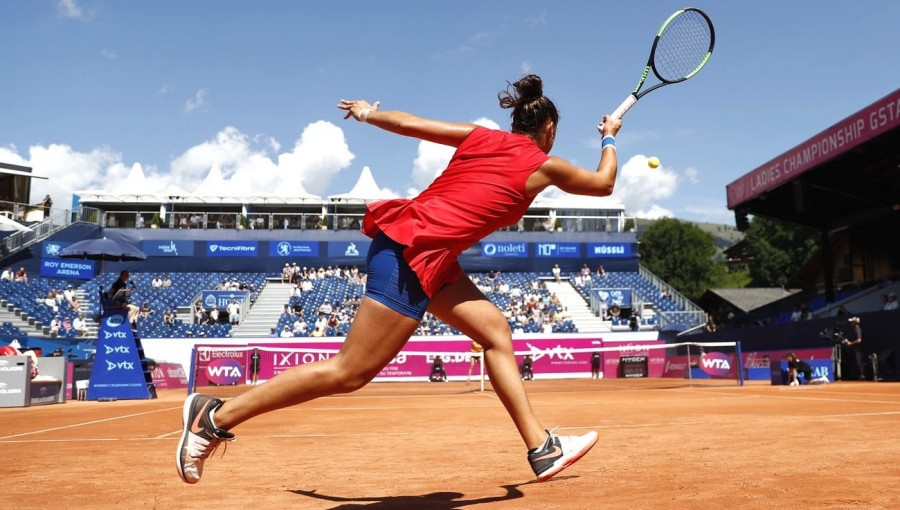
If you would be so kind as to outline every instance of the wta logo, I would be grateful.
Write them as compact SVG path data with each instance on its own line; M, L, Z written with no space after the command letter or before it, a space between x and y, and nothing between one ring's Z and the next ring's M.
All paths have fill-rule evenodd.
M242 364L233 359L227 358L219 358L214 360L206 367L207 377L209 381L217 385L233 385L241 382L244 373Z
M725 376L731 369L731 360L729 356L725 354L717 352L713 352L709 353L706 353L700 360L701 369L706 373L712 376Z

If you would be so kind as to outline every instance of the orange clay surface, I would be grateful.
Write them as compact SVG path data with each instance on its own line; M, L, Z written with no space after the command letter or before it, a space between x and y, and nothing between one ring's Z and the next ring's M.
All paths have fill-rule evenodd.
M796 388L754 382L743 387L648 389L619 385L610 391L611 381L532 381L527 383L536 413L547 427L559 425L558 433L573 434L595 429L601 434L597 446L580 461L546 483L534 483L523 445L494 392L461 391L454 395L399 395L366 389L349 396L330 397L261 416L234 429L239 439L207 461L203 478L196 486L183 483L175 473L174 454L180 434L183 390L162 392L159 399L146 401L78 402L29 408L0 409L0 455L5 488L0 507L6 509L437 509L729 508L900 509L900 384L855 382Z

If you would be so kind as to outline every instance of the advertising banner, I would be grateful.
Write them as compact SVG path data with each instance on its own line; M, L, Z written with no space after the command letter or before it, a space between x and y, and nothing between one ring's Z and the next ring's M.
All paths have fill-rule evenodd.
M626 258L631 257L631 243L588 243L587 256L591 258Z
M492 258L503 258L507 257L524 258L528 257L528 243L522 242L481 242L482 250L482 256Z
M201 301L205 309L209 310L215 306L220 310L224 310L229 305L233 299L240 305L249 297L249 291L223 291L205 290L201 292Z
M581 255L581 243L536 243L536 257L541 258L579 258Z
M371 241L353 242L339 242L333 241L327 243L328 257L366 257Z
M269 244L269 257L290 257L294 258L319 257L319 242L289 241L271 241Z
M600 301L605 302L608 308L617 305L622 308L629 308L632 304L632 289L597 289L593 291L595 295Z
M41 277L63 278L89 280L94 277L95 261L90 260L70 259L41 259L40 272Z
M102 318L98 335L96 352L87 393L87 400L98 400L102 398L131 399L148 399L150 395L131 327L124 310L115 309L106 311Z
M209 257L254 257L258 256L258 243L255 241L207 241L206 246L206 255Z
M161 363L157 365L156 369L151 372L153 381L157 390L186 388L188 385L188 377L181 365L172 363Z
M142 244L142 250L148 257L192 257L194 254L194 241L156 240L145 240Z

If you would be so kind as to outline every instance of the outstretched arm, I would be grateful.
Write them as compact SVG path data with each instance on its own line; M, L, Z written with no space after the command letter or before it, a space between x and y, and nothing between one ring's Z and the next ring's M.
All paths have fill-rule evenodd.
M552 157L548 160L535 172L531 175L526 183L526 192L533 197L552 184L569 193L592 196L609 196L613 191L617 173L617 161L614 138L621 126L621 120L603 116L603 131L604 145L601 151L601 158L595 171L577 167L558 157ZM605 138L612 137L612 143Z
M337 107L347 112L345 119L352 117L361 122L369 123L387 131L440 144L458 147L477 126L473 124L457 123L452 123L421 118L405 112L397 111L379 111L380 102L375 101L374 106L363 100L357 100L351 101L342 99Z

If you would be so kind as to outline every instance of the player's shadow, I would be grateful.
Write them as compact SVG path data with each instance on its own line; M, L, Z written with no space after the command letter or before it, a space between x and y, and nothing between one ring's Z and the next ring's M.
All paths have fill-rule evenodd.
M288 490L296 494L326 501L340 503L329 510L352 510L356 509L375 510L417 510L421 509L436 510L451 510L460 509L467 506L500 501L511 501L525 496L517 487L522 484L501 486L506 490L506 494L499 496L474 499L462 499L464 494L457 492L436 492L415 496L360 497L358 498L334 496L319 494L315 491L299 490Z

